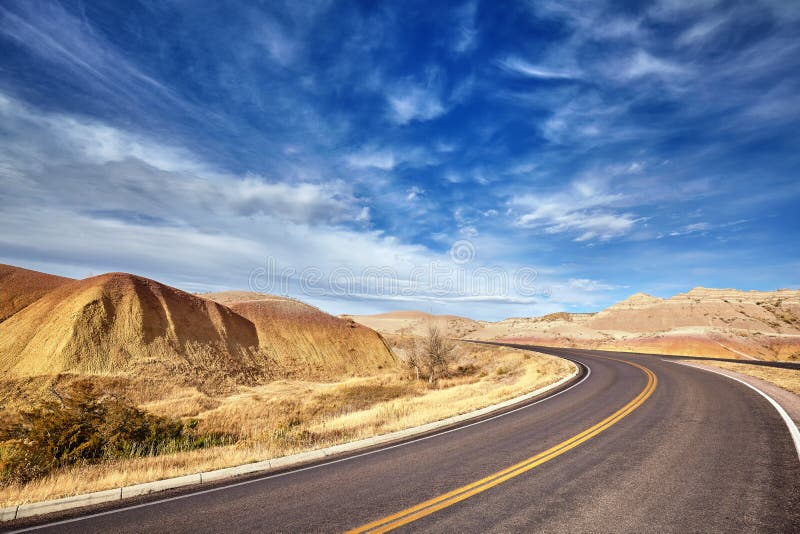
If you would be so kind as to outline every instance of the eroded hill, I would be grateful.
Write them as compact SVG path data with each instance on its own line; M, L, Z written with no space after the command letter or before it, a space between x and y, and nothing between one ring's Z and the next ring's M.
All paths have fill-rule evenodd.
M62 285L73 281L72 279L39 272L3 264L0 264L0 323L37 300L50 291Z
M370 315L348 315L342 316L380 332L389 334L424 335L427 330L429 324L435 324L447 331L453 337L464 337L482 328L484 323L464 317L452 315L435 315L420 311L395 311L386 313Z
M73 280L6 266L0 273L0 299L9 315L0 325L0 404L46 393L49 388L85 376L104 383L108 388L124 391L141 403L167 396L167 390L186 387L190 391L227 391L241 385L252 385L286 377L329 379L372 373L397 363L379 334L363 326L330 315L297 301L243 292L198 296L143 277L122 273L110 273L81 280Z
M282 368L293 376L315 376L328 377L346 374L359 374L365 371L387 368L395 365L394 358L379 334L373 330L351 320L335 317L300 301L258 293L235 291L231 292L204 294L204 298L224 304L235 312L251 321L255 326L258 337L259 350L279 362Z
M754 291L696 288L688 292L665 299L638 293L597 313L553 313L539 317L516 317L494 322L477 321L457 316L437 316L415 311L399 311L375 315L351 316L354 320L386 334L421 334L429 323L435 322L445 329L451 337L479 340L496 340L552 346L588 348L738 359L800 360L800 290Z

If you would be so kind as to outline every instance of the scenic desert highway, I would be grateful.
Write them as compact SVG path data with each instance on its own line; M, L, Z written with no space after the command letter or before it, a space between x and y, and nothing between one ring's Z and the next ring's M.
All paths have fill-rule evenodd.
M197 492L174 493L126 503L126 507L98 509L41 521L15 524L13 528L31 528L54 532L380 532L389 530L435 532L794 532L800 524L800 461L787 426L770 403L752 389L723 376L671 362L657 356L536 347L584 365L582 378L557 394L481 422L395 446L281 474L249 479Z

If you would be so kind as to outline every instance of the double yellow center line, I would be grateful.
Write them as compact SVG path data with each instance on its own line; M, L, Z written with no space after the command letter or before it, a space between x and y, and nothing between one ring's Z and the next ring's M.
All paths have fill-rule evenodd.
M637 367L647 375L647 385L636 397L614 413L593 426L545 451L486 477L414 506L357 528L347 531L347 534L364 533L384 533L409 523L478 494L526 472L574 448L612 426L644 403L653 393L657 384L657 377L652 371L639 364L611 358L606 358Z

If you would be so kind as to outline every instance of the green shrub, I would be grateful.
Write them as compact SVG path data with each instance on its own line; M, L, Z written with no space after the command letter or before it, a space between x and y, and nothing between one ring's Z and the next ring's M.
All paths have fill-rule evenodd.
M198 435L195 421L188 424L144 412L121 397L101 394L90 381L80 381L71 385L67 393L58 399L43 401L31 409L20 411L16 416L0 421L0 483L23 482L42 476L57 468L86 463L96 463L103 460L153 455L205 447L222 443L225 437L218 435Z

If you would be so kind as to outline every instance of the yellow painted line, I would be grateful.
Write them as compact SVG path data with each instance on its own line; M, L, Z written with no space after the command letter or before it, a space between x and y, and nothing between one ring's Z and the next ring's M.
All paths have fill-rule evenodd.
M614 413L593 426L547 450L493 474L434 498L349 531L346 534L387 532L457 503L500 484L524 473L578 446L615 424L644 403L653 393L657 384L657 377L651 370L639 364L613 358L605 358L637 367L646 374L648 381L644 389L633 399Z

